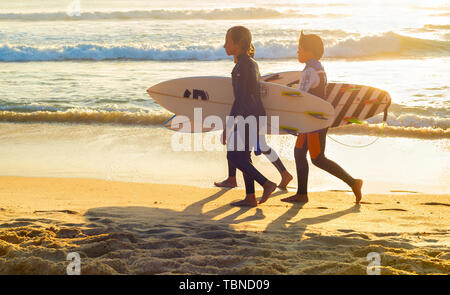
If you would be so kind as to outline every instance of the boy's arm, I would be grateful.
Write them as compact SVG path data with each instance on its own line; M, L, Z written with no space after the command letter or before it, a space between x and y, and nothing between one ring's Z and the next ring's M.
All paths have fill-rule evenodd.
M317 87L320 83L320 78L317 72L313 68L309 67L303 71L301 80L299 84L298 90L306 92L309 92L310 89L313 88Z
M236 116L244 114L245 100L247 96L248 90L248 77L249 77L247 68L243 68L241 67L236 73L235 83L233 83L234 94L235 98L231 109L230 116Z

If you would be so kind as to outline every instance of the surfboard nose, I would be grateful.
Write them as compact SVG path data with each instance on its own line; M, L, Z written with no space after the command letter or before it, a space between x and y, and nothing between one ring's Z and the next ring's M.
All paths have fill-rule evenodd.
M155 92L158 87L159 84L162 84L160 83L153 85L148 88L147 91L147 92L149 95L153 92Z
M174 87L170 87L172 79L167 81L163 81L152 86L147 89L147 93L150 95L153 93L167 92L168 89L172 89Z
M159 92L159 91L162 87L161 86L166 82L162 82L157 84L156 84L148 88L146 91L149 95L149 96L154 97L151 95Z

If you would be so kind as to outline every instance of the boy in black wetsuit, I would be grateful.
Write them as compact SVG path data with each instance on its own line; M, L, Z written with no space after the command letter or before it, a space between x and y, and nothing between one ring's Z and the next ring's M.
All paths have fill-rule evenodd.
M265 135L260 135L259 140L260 146L264 146L262 153L269 159L279 172L281 176L281 181L277 188L286 190L289 183L293 178L291 174L287 170L283 164L281 160L277 154L273 149L268 146L265 140ZM214 182L214 185L218 187L223 187L232 188L237 187L236 174L236 168L229 159L228 162L228 178L223 181L219 182ZM249 57L254 58L255 53L255 49L252 43L247 53ZM236 55L234 58L235 65L238 61Z
M252 165L251 158L251 151L255 144L252 139L258 138L258 126L249 126L252 124L244 124L249 119L258 122L259 116L266 116L265 110L260 97L260 86L259 84L260 76L258 67L256 63L247 53L250 47L251 41L251 34L249 30L242 26L236 26L231 28L227 31L225 44L224 45L227 55L232 55L237 58L237 62L232 72L232 81L233 91L235 99L229 116L237 120L230 126L225 126L222 138L222 143L227 145L227 159L238 169L242 171L244 178L246 190L246 196L244 200L231 203L231 205L238 206L257 206L254 187L254 181L257 181L264 188L260 204L265 202L276 188L276 184L270 181L266 178ZM227 134L233 135L232 142L236 143L240 138L244 143L244 148L237 148L231 144L227 144ZM245 126L245 128L240 128L240 126Z
M342 168L339 165L325 157L324 152L325 152L326 136L328 127L314 132L298 135L294 151L297 171L298 187L297 194L287 198L282 199L282 201L289 202L300 202L304 203L308 202L307 189L308 173L309 167L306 155L309 150L312 163L318 167L326 171L344 181L351 187L356 199L356 203L359 203L362 197L361 190L363 182L361 179L354 179ZM324 49L323 43L320 37L316 35L305 35L302 30L299 41L298 50L298 61L306 64L302 74L298 89L309 93L326 100L326 95L327 77L323 67L319 61L323 55Z

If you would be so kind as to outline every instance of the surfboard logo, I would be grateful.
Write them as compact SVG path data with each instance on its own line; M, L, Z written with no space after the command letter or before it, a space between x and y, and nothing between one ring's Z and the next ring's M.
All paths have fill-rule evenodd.
M192 98L194 99L198 99L200 98L202 100L209 100L209 96L207 92L203 90L195 89L194 88L192 92L188 89L186 89L183 94L183 97L186 98L190 98L192 93Z

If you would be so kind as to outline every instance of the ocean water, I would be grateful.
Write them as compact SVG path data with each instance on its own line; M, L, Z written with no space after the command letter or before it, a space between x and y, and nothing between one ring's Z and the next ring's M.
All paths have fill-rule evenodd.
M173 115L151 100L145 90L152 85L173 78L204 75L229 76L233 66L232 58L226 56L223 46L226 30L233 25L245 25L252 31L257 60L262 74L303 69L296 59L297 42L301 30L318 34L325 40L325 55L323 62L329 81L364 84L384 89L391 94L392 102L382 144L378 145L377 153L388 153L380 148L405 138L404 145L420 142L418 146L439 147L436 152L441 161L432 161L436 177L427 183L449 189L443 180L449 175L450 101L450 6L447 1L354 1L350 0L298 1L245 1L132 1L38 0L0 1L0 121L7 123L9 135L2 133L2 144L12 147L0 153L4 159L22 159L16 145L25 144L23 152L38 157L45 153L43 148L32 152L37 140L50 146L58 140L53 133L68 127L86 130L120 130L114 136L127 140L126 131L143 135L138 145L147 145L144 130L152 134L153 145L167 144L164 138L172 134L160 125ZM73 154L71 162L52 161L51 169L46 165L30 166L31 161L15 168L12 163L0 165L0 174L7 175L97 176L104 179L105 174L81 169L83 158ZM365 126L356 126L334 131L344 142L364 144L371 141L380 129L381 116L369 120ZM27 127L40 126L41 138L25 136ZM286 152L280 152L287 161L292 161L290 150L291 139L285 139ZM104 142L96 155L102 157L102 151L115 149ZM217 152L211 162L220 163L224 152ZM141 172L127 169L118 179ZM152 176L136 179L152 181L156 178ZM192 152L191 157L197 160L202 156ZM155 166L156 158L148 163L148 167ZM402 159L392 165L403 165ZM430 154L426 151L419 154L425 156ZM197 181L207 172L199 174ZM77 131L78 136L87 136ZM341 148L333 145L334 150Z

